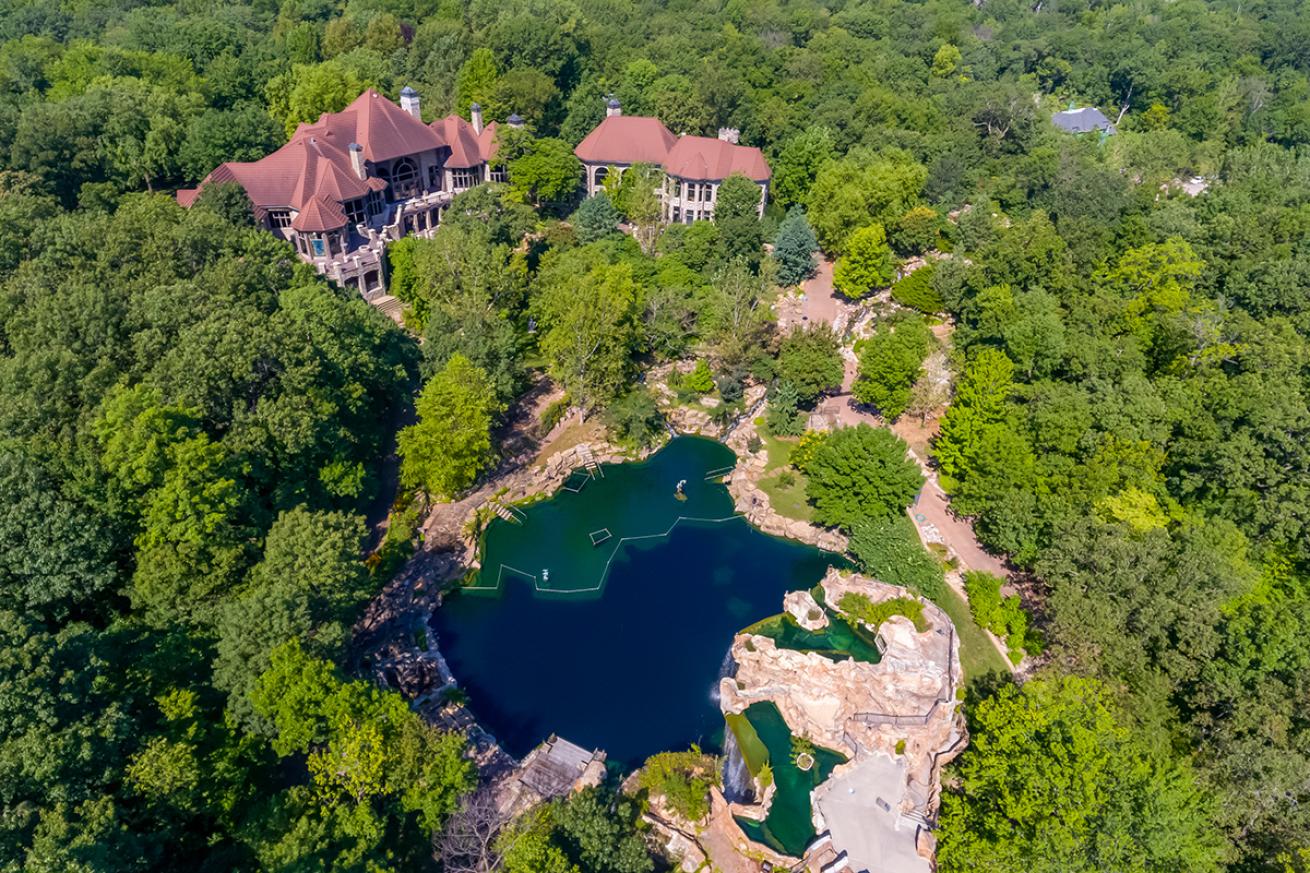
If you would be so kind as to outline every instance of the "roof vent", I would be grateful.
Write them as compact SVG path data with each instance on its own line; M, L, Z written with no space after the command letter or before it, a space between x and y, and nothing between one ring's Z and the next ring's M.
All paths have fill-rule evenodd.
M606 116L609 117L617 116L621 115L621 104L616 98L612 97L608 99L606 106Z
M524 125L524 119L516 113L512 113L507 119L507 123L510 127L517 128L522 128Z

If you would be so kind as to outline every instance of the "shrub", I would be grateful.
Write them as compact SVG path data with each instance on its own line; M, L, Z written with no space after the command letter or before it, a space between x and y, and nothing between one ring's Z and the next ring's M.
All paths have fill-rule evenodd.
M700 821L710 812L709 793L711 787L720 784L716 759L702 753L698 747L693 746L689 751L660 753L646 760L637 783L652 793L664 797L670 809L689 821Z
M907 588L932 600L939 601L946 595L944 574L941 564L923 548L911 521L904 515L889 518L865 520L856 525L851 535L850 550L865 571L887 583Z
M945 310L945 304L933 281L936 270L935 264L928 264L904 276L892 286L891 297L899 304L919 311L926 314L935 314Z
M907 743L905 739L899 739L896 744L895 751L897 755L903 755L905 751Z
M790 464L801 472L805 472L809 462L813 459L814 455L827 439L828 433L816 431L804 431L790 456Z
M875 603L866 595L856 592L848 592L839 599L838 607L850 616L876 629L891 616L898 615L908 618L920 633L928 630L929 626L923 614L923 603L915 599L906 597L898 597Z
M619 443L642 448L648 447L656 442L664 430L664 419L651 392L642 386L630 391L611 404L604 414L605 423Z
M547 405L540 417L538 427L539 433L543 436L551 431L567 414L571 406L571 399L566 395Z
M752 433L747 442L747 448L750 453L758 453L763 447L763 443L759 435Z
M881 225L872 224L854 232L847 241L846 253L835 263L833 281L835 290L850 299L860 299L891 283L895 276L895 266L892 252L886 241L885 231Z
M778 473L776 480L778 485L783 488L790 488L794 486L796 482L796 474L791 470L783 470Z
M702 359L697 361L695 368L683 379L683 384L689 389L703 395L711 392L714 388L714 382L713 375L707 362Z

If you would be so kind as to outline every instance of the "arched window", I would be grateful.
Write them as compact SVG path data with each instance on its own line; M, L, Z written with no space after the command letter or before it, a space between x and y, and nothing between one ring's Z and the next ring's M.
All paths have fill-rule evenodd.
M600 167L595 170L594 177L594 189L598 191L602 190L604 185L605 180L608 175L608 167Z
M418 190L419 172L416 164L411 158L402 158L392 163L390 170L390 180L394 198L399 199L414 196Z

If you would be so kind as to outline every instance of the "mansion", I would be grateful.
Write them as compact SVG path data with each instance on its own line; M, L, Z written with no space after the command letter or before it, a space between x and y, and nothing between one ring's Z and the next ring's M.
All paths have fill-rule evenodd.
M419 94L407 87L401 91L399 106L370 88L340 112L322 114L316 122L300 124L284 147L254 162L223 162L195 188L178 190L176 199L188 208L207 184L237 183L252 203L256 223L288 240L306 262L344 287L357 288L366 299L376 302L386 294L385 245L408 235L430 236L440 223L442 213L456 194L487 181L504 181L503 172L490 168L497 151L497 123L483 124L481 108L473 103L468 120L454 114L425 125L421 118ZM667 222L688 222L712 218L719 184L732 173L742 173L760 186L760 207L763 211L771 171L759 149L737 145L735 131L723 129L719 138L674 135L656 118L623 116L616 101L609 100L606 118L574 150L584 166L587 196L600 190L606 178L638 163L654 164L666 172L662 198ZM524 120L513 114L505 122L510 127L521 127Z
M399 106L370 88L339 113L324 113L316 122L300 124L286 145L258 161L222 163L195 188L177 191L178 203L190 207L205 184L235 182L242 187L252 203L256 222L290 241L303 259L344 287L355 287L370 301L386 293L384 251L386 243L410 234L430 235L455 194L499 176L489 168L497 150L496 123L483 124L480 106L471 106L472 122L454 114L425 125L421 120L419 95L406 87ZM524 122L513 114L506 124L519 127Z
M657 117L623 116L618 100L609 99L605 119L575 148L575 154L584 164L587 195L592 196L602 189L608 176L639 163L655 165L665 172L665 180L661 198L666 222L689 224L697 220L713 220L719 184L732 174L744 175L760 186L759 212L763 213L772 172L760 149L738 145L738 131L728 128L720 129L718 138L686 135L675 136Z

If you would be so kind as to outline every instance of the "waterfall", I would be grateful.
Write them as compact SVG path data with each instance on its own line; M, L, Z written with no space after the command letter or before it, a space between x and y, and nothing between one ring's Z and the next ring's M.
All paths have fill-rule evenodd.
M728 802L751 803L754 798L754 781L749 772L733 731L725 723L723 750L723 793ZM714 701L719 702L719 686L723 678L730 678L735 675L736 667L730 647L724 658L712 694Z
M754 782L748 770L733 731L729 728L724 731L723 795L729 803L750 803L754 801Z

